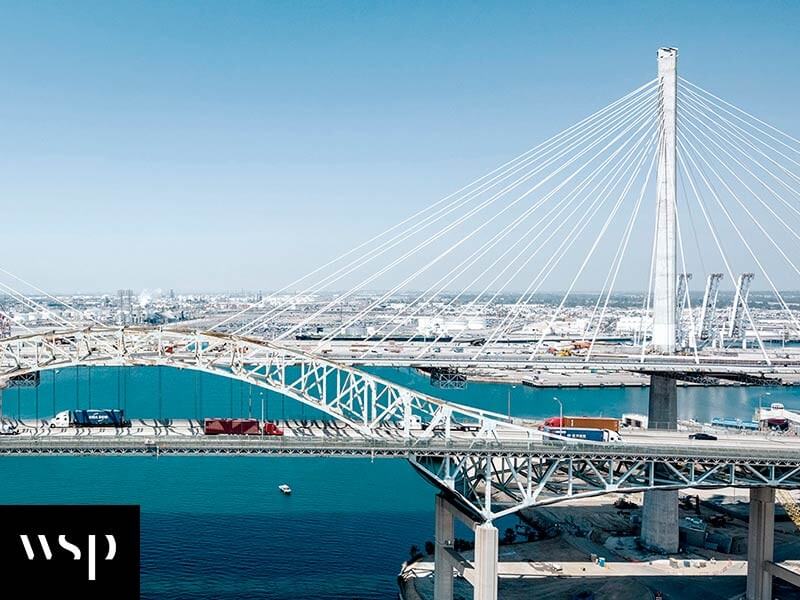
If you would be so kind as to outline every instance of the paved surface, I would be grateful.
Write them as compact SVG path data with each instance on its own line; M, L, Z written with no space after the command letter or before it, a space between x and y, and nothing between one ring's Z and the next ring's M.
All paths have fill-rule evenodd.
M24 440L71 439L92 439L149 438L168 439L203 438L210 443L217 443L221 440L258 441L295 441L306 440L310 443L323 440L346 443L350 441L369 442L395 442L409 447L429 441L434 444L446 444L443 431L437 430L429 440L420 430L411 431L411 442L404 440L402 426L389 424L376 430L377 438L371 438L353 426L334 421L312 420L288 420L277 423L284 431L284 436L204 436L201 421L186 419L136 419L128 428L50 428L48 420L24 420L4 419L4 422L15 425L19 433L15 435L0 435L0 443ZM719 431L717 441L689 440L689 432L673 432L638 430L622 430L622 443L586 443L546 441L539 437L530 438L525 432L505 431L501 437L488 440L495 449L501 448L558 454L562 449L571 453L580 450L600 455L665 454L701 458L713 456L762 456L775 459L777 451L782 458L800 459L800 437L795 435L755 432L751 433ZM477 438L477 432L453 430L450 448L477 448L471 444L484 444Z
M678 567L673 567L668 559L661 559L643 563L621 562L607 562L604 568L590 561L574 562L518 561L504 561L499 563L498 568L499 578L537 578L557 576L562 577L639 577L652 576L656 577L719 576L746 576L747 563L745 560L719 561L714 562L693 560L689 561L680 560ZM433 572L433 562L418 562L413 564L413 570L421 577ZM464 575L467 580L472 582L473 570L471 565L466 564ZM504 548L501 547L501 561Z

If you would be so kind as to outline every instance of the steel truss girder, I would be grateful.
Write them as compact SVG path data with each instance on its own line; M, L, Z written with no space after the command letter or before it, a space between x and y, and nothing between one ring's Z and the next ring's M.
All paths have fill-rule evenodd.
M642 370L638 373L652 375L704 385L715 385L719 383L718 379L723 379L742 383L755 386L778 386L782 385L782 379L765 375L754 375L746 373L729 373L708 371L704 374L687 372L649 370Z
M754 457L747 449L728 450L617 446L559 445L542 442L530 444L483 441L431 439L312 438L260 439L236 436L225 438L200 436L174 437L167 436L146 438L121 435L93 438L89 436L57 437L44 435L27 439L15 436L0 441L0 455L30 456L35 455L73 455L292 456L356 457L407 459L429 481L452 496L478 519L491 520L526 508L614 492L631 493L657 489L748 487L800 488L800 452L793 450L780 456Z
M451 493L476 516L484 520L491 520L531 507L551 504L567 500L616 492L631 493L658 489L673 490L689 488L762 487L800 488L800 461L764 461L678 458L569 455L550 456L537 454L503 455L488 453L454 454L444 456L417 455L410 458L412 465L440 488Z

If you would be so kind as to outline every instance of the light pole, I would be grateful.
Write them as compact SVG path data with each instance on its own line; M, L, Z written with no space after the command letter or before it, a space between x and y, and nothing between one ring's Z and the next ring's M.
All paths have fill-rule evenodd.
M559 426L560 428L564 428L563 417L563 405L559 398L554 396L553 399L557 402L558 402L560 408L559 419Z
M508 417L511 417L511 393L514 388L515 390L515 385L511 385L509 389L508 387L507 394L507 413Z
M262 435L264 434L265 422L264 399L263 390L259 390L259 393L261 401L261 421L260 430Z

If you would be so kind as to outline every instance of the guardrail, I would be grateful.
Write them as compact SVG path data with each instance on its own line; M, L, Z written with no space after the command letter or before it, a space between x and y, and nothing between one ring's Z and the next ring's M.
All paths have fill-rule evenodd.
M694 445L585 443L543 442L539 440L452 440L434 439L397 440L359 439L339 440L319 437L291 438L252 438L245 436L201 437L90 436L75 437L59 436L37 436L29 437L8 436L0 438L0 454L50 454L62 452L66 454L118 454L122 453L197 454L241 454L369 455L379 457L455 455L539 456L545 458L583 458L625 460L655 460L701 462L738 462L765 465L800 465L800 443L786 448L758 448L713 444Z

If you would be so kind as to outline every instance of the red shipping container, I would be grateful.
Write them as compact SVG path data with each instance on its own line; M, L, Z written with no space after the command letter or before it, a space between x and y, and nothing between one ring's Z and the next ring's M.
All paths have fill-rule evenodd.
M219 435L223 434L232 435L259 435L260 433L258 420L254 419L207 418L204 421L204 433L207 435Z
M233 419L232 422L231 433L237 435L260 435L258 419Z

